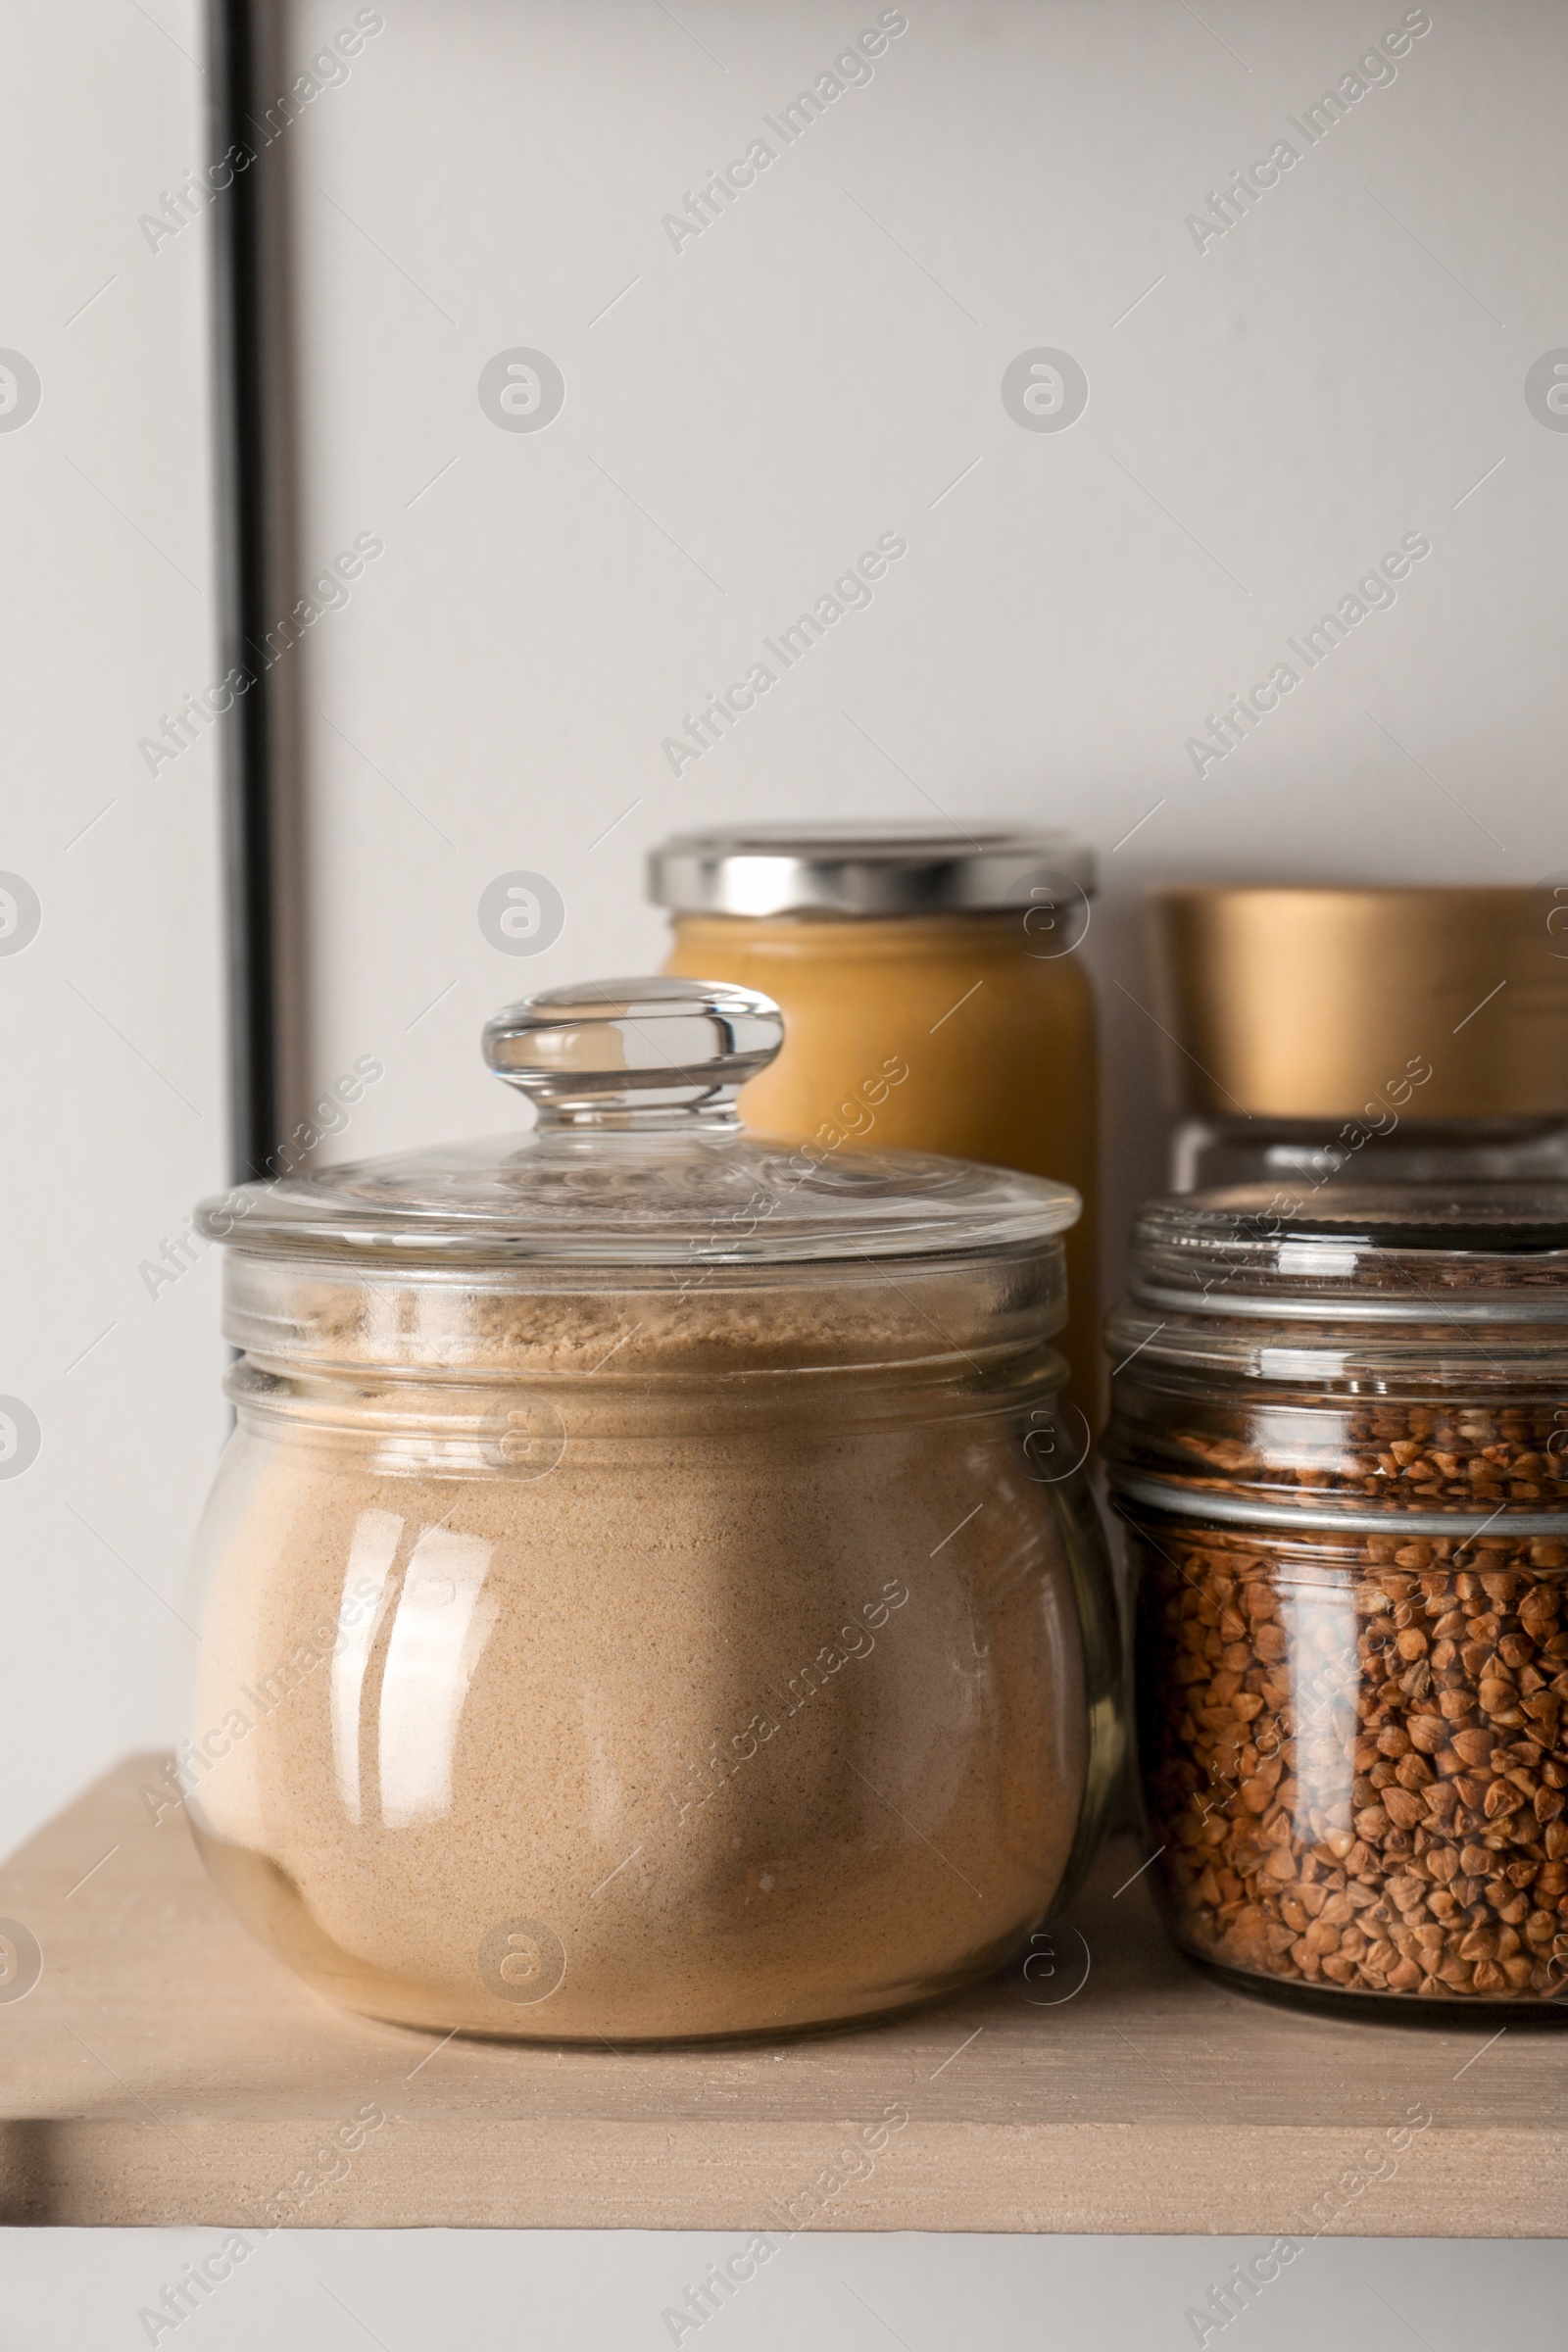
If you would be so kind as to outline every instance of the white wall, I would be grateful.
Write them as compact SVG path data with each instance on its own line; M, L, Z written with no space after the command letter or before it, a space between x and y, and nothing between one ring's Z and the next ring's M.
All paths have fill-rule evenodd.
M1102 845L1106 887L1089 942L1107 1017L1114 1230L1158 1164L1134 906L1143 883L1174 875L1523 879L1568 866L1559 715L1568 441L1526 410L1526 369L1562 339L1567 16L1544 0L1434 0L1432 28L1236 228L1199 253L1184 219L1405 13L1368 1L908 0L909 30L712 227L675 253L660 220L879 15L874 0L384 0L385 26L278 144L294 190L306 432L298 582L367 530L386 549L292 658L307 751L309 1057L295 1107L368 1051L387 1064L343 1143L354 1153L508 1122L475 1047L485 1013L535 985L658 961L663 926L639 901L642 849L672 825L734 813L1004 814L1070 823ZM12 104L0 166L14 236L0 334L41 376L38 414L0 441L11 732L0 860L37 892L43 927L0 965L8 1255L0 1385L38 1416L38 1460L0 1486L0 1847L13 1842L119 1752L173 1736L190 1641L179 1625L183 1554L223 1427L212 1261L151 1295L139 1270L223 1170L213 748L205 739L149 774L137 742L214 674L202 231L148 243L137 221L200 156L197 9L187 0L12 0L0 22ZM674 777L660 741L886 529L907 536L908 557L721 745ZM1433 553L1247 743L1198 777L1184 741L1408 531ZM478 928L484 886L514 867L551 876L567 910L560 942L530 961L501 955ZM566 405L543 432L500 431L476 396L485 363L516 345L544 350L564 371ZM1091 399L1069 431L1023 431L999 395L1007 363L1041 345L1077 357ZM300 0L282 34L291 74L356 14L349 0Z
M224 1429L214 1266L149 1287L137 1272L225 1171L213 763L204 744L149 775L137 740L211 675L214 625L202 233L194 227L155 256L136 220L196 158L196 8L172 5L158 18L98 0L74 9L10 5L0 26L10 102L0 169L9 238L0 344L30 361L42 389L35 415L0 435L8 738L0 811L0 868L22 876L37 897L41 927L1 938L0 1048L4 1069L5 1315L0 1323L0 1391L28 1406L42 1434L36 1461L0 1488L0 1852L126 1748L166 1739L177 1721L192 1640L180 1620L184 1554Z
M485 1013L534 985L657 961L663 923L639 902L643 847L675 824L741 813L998 814L1068 822L1102 845L1106 889L1089 944L1105 1006L1114 1161L1109 1232L1156 1179L1152 1044L1134 917L1140 886L1166 876L1523 879L1568 864L1558 683L1568 441L1526 411L1525 370L1560 338L1568 16L1545 4L1449 4L1315 148L1287 125L1405 13L1360 0L1187 9L1157 0L909 0L907 32L709 228L674 251L661 218L750 139L880 12L856 0L725 1L474 0L439 9L397 0L344 87L323 92L292 134L308 427L306 563L373 528L387 552L310 636L302 662L313 851L314 1076L326 1083L367 1049L388 1061L351 1150L504 1125L511 1115L475 1053ZM660 743L888 528L907 536L908 558L717 746L674 776ZM530 962L497 953L475 920L484 885L514 867L545 872L567 910L560 942ZM1065 348L1088 371L1088 411L1064 432L1020 430L1000 398L1007 363L1038 346ZM516 346L543 349L564 372L565 407L543 431L497 430L476 396L485 363ZM1314 674L1285 648L1410 532L1433 550ZM1226 175L1284 137L1304 152L1249 216L1200 252L1186 221ZM1244 745L1198 774L1186 739L1283 658L1303 680ZM287 41L297 62L349 17L340 0L301 1Z

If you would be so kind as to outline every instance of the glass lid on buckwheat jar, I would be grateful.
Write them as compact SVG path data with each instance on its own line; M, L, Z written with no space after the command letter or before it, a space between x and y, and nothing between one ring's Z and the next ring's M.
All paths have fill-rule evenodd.
M1304 1511L1380 1528L1393 1510L1409 1536L1473 1533L1504 1511L1510 1535L1558 1540L1568 1521L1568 1183L1466 1182L1450 1186L1324 1186L1305 1199L1250 1184L1150 1201L1135 1226L1127 1298L1106 1325L1116 1401L1110 1458L1124 1490L1152 1502L1200 1493L1210 1515L1277 1525L1299 1524Z
M1556 1358L1568 1348L1568 1183L1467 1182L1449 1186L1327 1186L1306 1199L1259 1183L1156 1199L1145 1204L1134 1229L1126 1304L1114 1315L1108 1336L1114 1361L1131 1351L1190 1366L1285 1377L1313 1368L1376 1375L1415 1364L1440 1345L1446 1359L1492 1360L1506 1328L1510 1349L1538 1348Z
M1474 1181L1450 1185L1328 1187L1306 1200L1257 1183L1155 1200L1146 1205L1135 1228L1132 1287L1136 1298L1178 1314L1401 1322L1557 1319L1568 1317L1568 1183Z
M783 1019L770 998L730 984L663 977L609 980L552 990L498 1012L482 1034L488 1066L534 1103L533 1127L240 1187L200 1206L199 1229L226 1246L225 1335L256 1362L401 1366L428 1373L485 1368L572 1373L593 1369L606 1345L627 1349L612 1376L654 1369L674 1342L686 1369L927 1358L972 1361L972 1347L1049 1337L1064 1312L1060 1238L1081 1207L1068 1186L946 1157L874 1149L875 1108L909 1068L896 1052L862 1090L872 1148L751 1134L734 1109L738 1089L779 1052ZM801 1311L757 1314L760 1294L796 1291Z

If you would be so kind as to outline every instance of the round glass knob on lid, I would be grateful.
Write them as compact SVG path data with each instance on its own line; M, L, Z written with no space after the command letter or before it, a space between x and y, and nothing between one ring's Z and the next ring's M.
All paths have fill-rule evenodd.
M551 989L500 1011L485 1026L482 1045L489 1068L534 1100L541 1125L638 1126L737 1123L733 1105L740 1087L774 1058L783 1042L783 1020L774 1002L760 992L721 982L660 977L607 980Z

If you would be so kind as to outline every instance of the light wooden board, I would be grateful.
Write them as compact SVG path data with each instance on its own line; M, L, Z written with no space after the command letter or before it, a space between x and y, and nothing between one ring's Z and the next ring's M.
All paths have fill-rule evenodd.
M357 2020L327 2007L249 1942L215 1898L176 1812L155 1827L136 1793L160 1761L141 1757L112 1772L0 1871L0 1914L27 1927L43 1951L43 1975L26 1998L0 2003L0 2221L102 2226L212 2224L263 2231L292 2185L296 2226L879 2230L1513 2236L1568 2234L1568 2038L1546 2024L1396 2024L1303 2015L1236 1993L1186 1966L1162 1941L1144 1878L1120 1888L1147 1850L1118 1839L1054 1943L1054 1976L994 1982L975 1995L893 2025L812 2039L705 2050L563 2050L449 2040ZM326 2165L317 2151L368 2107L387 2120ZM908 2118L870 2150L888 2109ZM1396 2148L1412 2110L1432 2120Z

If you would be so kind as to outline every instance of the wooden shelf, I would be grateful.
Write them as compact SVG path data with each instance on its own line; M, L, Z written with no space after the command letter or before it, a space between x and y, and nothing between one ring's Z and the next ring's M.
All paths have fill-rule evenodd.
M729 2230L839 2230L1526 2236L1562 2233L1567 2046L1550 2025L1364 2021L1304 2014L1235 1992L1185 1965L1163 1941L1143 1878L1116 1893L1144 1857L1129 1839L1114 1842L1055 1944L1054 1976L993 1982L975 1995L890 2026L800 2041L703 2050L593 2052L449 2040L360 2021L328 2008L252 1944L217 1901L177 1812L155 1827L137 1792L162 1760L133 1757L105 1778L0 1870L0 1914L27 1928L43 1951L43 1976L24 1999L0 2002L0 2222L101 2226L208 2224L261 2230L309 2173L321 2184L297 2203L292 2226L723 2229ZM367 2108L387 2120L324 2166L317 2152ZM1389 2172L1389 2139L1415 2110L1431 2115ZM888 2109L909 2119L866 2153ZM1386 2174L1351 2195L1346 2174Z

